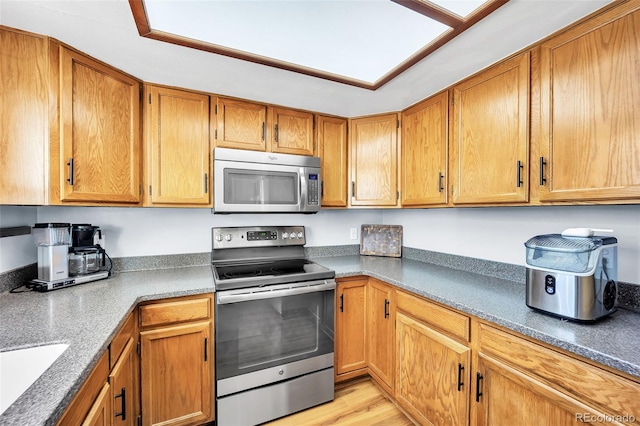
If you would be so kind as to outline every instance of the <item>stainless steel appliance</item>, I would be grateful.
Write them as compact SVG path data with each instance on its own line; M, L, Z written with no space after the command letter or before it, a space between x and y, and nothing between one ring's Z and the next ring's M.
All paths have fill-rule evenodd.
M215 325L216 422L218 426L258 424L332 400L334 396L334 324L335 272L304 258L305 227L269 227L212 228L212 267L216 292Z
M526 305L534 309L567 319L579 321L594 321L612 313L617 309L617 239L613 237L569 237L558 234L548 234L533 237L526 242Z
M274 213L278 212L295 213L317 213L320 208L322 186L321 179L320 159L316 157L219 148L214 149L214 213Z
M68 223L38 223L34 225L32 233L37 247L38 265L38 277L27 284L30 288L42 292L94 281L107 278L111 275L111 260L101 246L95 242L94 238L96 234L100 232L99 227L86 224L72 225Z

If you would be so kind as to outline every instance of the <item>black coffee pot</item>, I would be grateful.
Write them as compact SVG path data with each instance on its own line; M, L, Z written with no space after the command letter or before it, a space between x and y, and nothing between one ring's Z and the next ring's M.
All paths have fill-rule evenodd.
M97 232L101 239L101 234L100 227L87 224L73 224L71 227L71 237L72 247L76 248L85 247L94 247L94 237Z

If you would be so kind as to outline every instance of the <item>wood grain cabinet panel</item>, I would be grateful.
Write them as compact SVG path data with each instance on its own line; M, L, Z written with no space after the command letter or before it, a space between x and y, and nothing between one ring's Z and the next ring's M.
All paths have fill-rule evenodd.
M146 182L146 205L212 207L210 175L211 175L209 128L209 96L185 91L145 85L145 140L146 162L145 172Z
M422 206L446 204L448 199L447 195L448 159L448 92L443 92L416 105L402 112L401 124L402 130L402 142L400 169L401 175L401 206Z
M366 312L368 278L353 280L339 280L337 285L336 332L336 356L336 375L339 376L359 370L365 375L367 364L366 356L367 342L367 321Z
M541 132L539 146L541 169L538 176L532 176L532 185L539 185L539 197L541 201L627 200L640 198L640 85L637 80L640 73L640 6L637 1L625 3L543 43L540 48L540 114Z
M58 127L59 134L53 135L51 146L51 161L57 163L52 169L50 202L74 202L79 205L95 202L114 204L137 204L141 201L140 122L140 84L138 80L68 48L54 44L59 54L54 72L59 79L59 121L52 128Z
M450 177L452 188L452 199L454 204L511 203L528 202L529 172L529 120L530 54L526 52L488 69L458 85L453 87L453 105Z
M398 311L396 317L396 360L397 370L395 396L400 405L422 424L429 425L466 425L468 417L469 385L471 350L465 346Z
M0 92L2 100L0 104L0 162L2 169L0 176L0 204L33 205L42 205L46 203L47 179L45 165L48 161L48 43L46 37L6 28L0 27Z
M350 206L397 206L399 198L397 169L398 151L397 129L398 123L398 114L387 114L378 116L353 119L349 121L349 138L350 150L349 165L351 177L351 188Z
M141 306L139 311L140 327L156 326L189 321L196 321L209 318L212 314L211 299L207 297L199 297L195 298L190 298L183 300L162 301Z
M240 100L218 97L214 112L216 117L215 146L218 147L253 150L262 151L266 151L267 143L267 107L264 105Z
M348 167L347 120L342 118L323 116L317 116L317 125L318 155L321 159L322 181L322 207L347 207L347 195Z
M142 425L180 425L201 424L211 420L213 411L212 372L212 362L211 321L164 327L141 332L141 365Z
M368 327L367 336L368 340L367 355L369 370L375 380L393 396L395 369L394 357L395 353L395 289L391 286L370 277L367 298L367 321Z
M270 150L272 152L289 154L306 155L310 156L314 155L314 115L308 112L276 107L270 107L269 110L273 127Z
M109 383L105 383L86 417L82 423L82 426L112 426L112 410L111 391L111 387Z
M138 371L137 354L135 349L137 339L131 337L126 345L122 354L113 368L109 376L109 382L111 386L111 390L110 394L112 407L112 422L113 426L136 426L140 412L139 404Z

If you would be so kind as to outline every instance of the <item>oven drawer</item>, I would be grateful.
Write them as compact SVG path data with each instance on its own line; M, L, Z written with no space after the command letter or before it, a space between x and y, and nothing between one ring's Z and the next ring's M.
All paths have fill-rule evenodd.
M181 322L202 320L211 318L211 298L205 296L186 300L180 299L176 299L169 301L164 301L141 306L139 311L140 319L140 327L146 327L177 323Z

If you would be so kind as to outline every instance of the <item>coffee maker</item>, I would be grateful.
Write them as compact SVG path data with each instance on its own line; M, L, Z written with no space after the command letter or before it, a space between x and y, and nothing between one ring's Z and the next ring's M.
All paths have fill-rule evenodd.
M29 282L34 291L46 291L108 278L111 274L111 260L104 250L96 241L96 236L101 237L101 232L99 227L88 224L50 223L36 223L33 228L33 234L38 253L38 278Z

